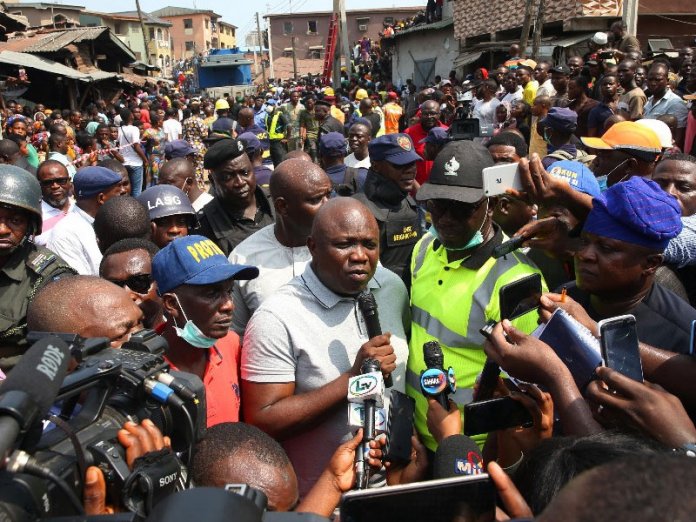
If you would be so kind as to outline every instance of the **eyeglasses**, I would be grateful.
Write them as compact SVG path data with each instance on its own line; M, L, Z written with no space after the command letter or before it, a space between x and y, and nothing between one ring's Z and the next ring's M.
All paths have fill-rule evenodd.
M65 186L69 183L70 179L69 177L64 177L66 178L58 178L46 180L41 180L39 184L43 187L49 187L53 185L53 184L57 184L61 186Z
M126 286L133 291L140 294L147 294L152 284L152 278L151 274L140 274L138 275L131 276L124 280L109 280L113 283L123 288Z
M427 201L426 206L427 210L432 214L439 215L443 215L447 213L456 218L463 220L469 219L480 207L486 199L485 198L475 203L465 203L453 200L443 199L432 199Z

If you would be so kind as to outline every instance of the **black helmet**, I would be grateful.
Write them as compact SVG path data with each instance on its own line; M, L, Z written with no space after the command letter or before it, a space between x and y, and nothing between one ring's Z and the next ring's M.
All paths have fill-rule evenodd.
M17 166L6 164L0 164L0 205L20 208L25 210L30 214L33 227L31 234L37 235L41 233L42 225L42 213L41 206L42 194L40 184L36 177L31 174L27 171Z
M183 191L176 187L171 185L157 185L149 188L142 192L137 198L140 203L144 205L148 212L150 221L164 217L175 215L190 215L191 222L194 222L196 213L192 206L188 197Z

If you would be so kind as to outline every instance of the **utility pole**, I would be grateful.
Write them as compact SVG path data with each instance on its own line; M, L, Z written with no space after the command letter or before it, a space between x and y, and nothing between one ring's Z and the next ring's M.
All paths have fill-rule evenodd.
M537 61L538 58L539 48L540 48L544 22L545 0L539 0L538 10L533 38L532 51L532 58Z
M338 36L341 42L337 42L337 49L341 51L334 54L333 81L333 85L334 89L340 88L341 82L341 67L342 59L345 64L349 79L352 74L348 36L347 21L345 5L345 0L334 0L334 13L338 13Z
M260 28L259 14L257 10L256 15L257 37L257 41L259 50L259 54L261 62L261 70L262 74L263 84L265 87L266 81L266 76L265 69L263 61L263 54L262 37ZM294 51L293 53L293 59L294 57Z
M529 34L531 23L533 6L534 0L526 0L524 19L521 37L519 47L520 45L520 57L525 56L525 51L527 47L529 38Z
M145 26L143 20L142 13L139 0L135 0L137 12L142 33L145 52L145 63L150 65L150 55L148 45L148 40L146 31Z
M627 33L632 36L636 36L637 32L638 18L638 0L623 0L623 12L622 21L626 24L627 28Z
M291 42L292 40L292 45L293 67L293 77L296 81L297 77L297 69L296 48L296 37L292 35Z

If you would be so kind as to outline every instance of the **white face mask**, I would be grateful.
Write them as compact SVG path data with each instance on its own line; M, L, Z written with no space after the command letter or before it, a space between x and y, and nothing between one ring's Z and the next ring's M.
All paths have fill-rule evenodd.
M274 112L274 106L271 105L267 105L265 108L266 112L270 114Z

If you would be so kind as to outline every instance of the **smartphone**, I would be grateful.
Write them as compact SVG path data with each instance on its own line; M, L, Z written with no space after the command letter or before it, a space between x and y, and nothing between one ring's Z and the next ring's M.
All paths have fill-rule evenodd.
M483 184L484 194L489 197L504 194L506 190L511 188L523 192L523 188L519 171L519 167L517 163L507 163L488 167L483 169Z
M482 401L469 403L464 406L464 434L468 436L478 435L519 426L528 427L533 424L533 420L528 410L519 402L509 397L501 397Z
M693 356L696 352L696 348L694 344L696 341L696 320L693 320L691 326L691 331L689 349L689 355Z
M449 522L455 520L485 522L495 522L496 492L494 484L487 474L482 474L424 481L406 484L349 491L342 496L340 508L340 522L399 522L410 521Z
M605 365L639 382L643 382L643 374L639 351L639 344L636 326L636 318L629 314L603 320L599 322L601 354Z
M542 295L542 283L540 274L535 273L501 287L499 292L500 308L500 316L501 320L505 319L512 320L538 308L541 295Z
M412 449L411 437L413 433L413 420L415 409L415 400L412 398L396 390L392 390L390 396L390 403L387 424L387 441L384 453L384 461L396 463L405 465L410 462Z

